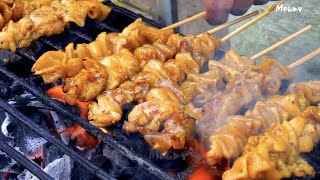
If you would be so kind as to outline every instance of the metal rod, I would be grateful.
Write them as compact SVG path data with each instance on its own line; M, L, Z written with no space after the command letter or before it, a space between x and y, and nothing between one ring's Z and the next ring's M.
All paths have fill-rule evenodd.
M46 173L37 165L33 162L24 156L13 148L8 145L2 137L0 137L0 150L4 152L16 161L21 164L29 171L34 175L40 179L47 180L55 180Z
M51 98L44 94L35 87L31 85L3 67L0 65L0 72L17 83L23 86L24 89L28 91L49 107L53 108L56 111L62 114L76 122L90 133L95 136L99 138L106 144L114 149L126 157L136 162L141 166L147 170L152 174L162 179L169 180L173 180L174 178L165 172L150 161L145 159L139 155L128 148L121 144L110 136L111 135L106 134L91 124L79 117L79 115L72 113L68 111L61 105Z
M69 156L76 161L82 166L98 177L102 179L115 179L109 175L101 168L95 165L72 149L66 145L61 141L53 136L40 126L27 117L18 110L9 105L7 102L0 98L0 107L5 111L27 126L36 133L41 136L49 142L54 145L61 150L61 151Z

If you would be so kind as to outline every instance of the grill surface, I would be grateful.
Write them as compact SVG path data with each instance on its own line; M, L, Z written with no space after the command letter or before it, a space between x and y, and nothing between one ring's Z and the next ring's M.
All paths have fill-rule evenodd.
M199 155L186 151L178 152L186 156L170 160L156 159L150 159L150 154L143 153L153 151L144 141L142 137L137 134L126 134L122 129L122 124L111 126L110 129L112 136L104 133L100 130L79 117L79 114L74 113L75 107L60 104L43 93L50 85L44 85L40 77L35 77L30 71L33 64L44 52L52 50L62 49L72 42L76 44L81 43L87 43L94 40L99 33L104 32L119 32L139 17L145 22L150 25L160 28L162 26L155 22L140 15L123 8L116 6L108 0L105 4L112 7L112 11L104 21L100 22L91 19L87 19L84 27L80 28L73 24L62 34L49 37L43 37L38 40L29 48L19 49L16 54L6 50L0 50L1 58L10 58L10 63L0 62L0 87L0 107L26 125L75 160L101 179L113 179L104 170L96 166L63 143L59 140L50 135L50 133L38 126L30 119L14 108L6 102L11 96L23 90L30 92L36 99L49 108L61 114L67 118L73 120L87 130L88 132L101 139L105 144L129 159L136 162L142 167L160 179L184 179L190 175L192 168L182 164L187 156L192 157L193 165L197 165L201 159ZM21 158L20 163L28 167L29 170L37 175L42 179L50 178L42 172L38 173L40 169L38 169L29 163L26 158ZM0 149L4 151L11 156L19 158L14 150L9 148L5 143L0 143ZM164 169L174 169L177 171L176 176L172 176ZM166 162L174 164L166 167Z

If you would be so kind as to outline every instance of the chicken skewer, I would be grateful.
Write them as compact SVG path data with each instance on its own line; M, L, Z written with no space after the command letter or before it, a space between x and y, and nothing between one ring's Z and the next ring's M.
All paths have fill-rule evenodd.
M226 54L226 63L235 64L240 67L240 70L228 71L225 64L221 69L210 64L213 63L221 65L221 62L210 61L209 64L210 71L202 76L196 73L190 74L196 81L200 79L210 86L203 87L195 86L192 84L184 82L180 86L169 81L158 84L147 93L145 102L135 106L129 115L128 120L124 126L127 131L134 132L139 132L143 134L147 142L152 145L154 149L164 153L170 148L177 144L175 137L179 139L183 142L187 139L192 131L190 124L184 124L189 117L198 118L190 115L187 110L194 112L195 107L185 107L196 94L192 89L204 89L207 93L207 87L211 90L216 88L225 86L223 82L223 78L224 74L235 73L229 77L230 81L226 88L228 97L221 93L216 94L221 96L217 101L222 103L229 102L229 99L237 102L234 107L226 106L227 112L225 112L224 105L221 108L220 104L215 108L225 113L220 114L219 120L221 121L226 117L230 110L239 111L236 105L241 106L243 105L236 100L238 99L243 100L247 105L254 101L259 100L264 98L262 94L264 84L259 85L259 82L267 77L268 73L272 73L276 72L284 79L290 79L292 76L290 72L282 72L281 69L283 66L268 58L263 65L268 69L276 68L271 72L260 72L259 67L254 65L254 61L247 58L252 64L245 64L238 59L243 59L235 51L231 51ZM240 74L241 70L250 68L252 69L247 76ZM206 124L204 130L209 132L214 127ZM174 125L170 126L167 124L175 118ZM219 111L212 110L213 113L219 113ZM255 80L252 76L259 76ZM164 129L160 128L164 123ZM249 81L245 78L252 78ZM236 93L238 88L239 93ZM248 97L243 99L243 96ZM280 79L276 81L282 81ZM225 104L230 105L230 103Z
M97 96L97 103L92 103L89 107L89 119L91 123L97 126L107 126L116 122L120 120L122 115L122 109L121 107L125 104L130 103L136 101L142 102L145 96L146 92L157 82L167 80L170 74L170 69L169 74L163 70L162 66L164 66L163 63L155 61L149 61L149 66L147 65L141 73L137 74L135 78L120 85L120 87L112 91L108 91ZM194 40L192 43L197 45L199 48L194 49L197 57L201 57L201 53L205 53L205 57L212 52L213 52L216 46L213 39L209 35L203 34L198 41L197 38L193 38ZM174 67L174 60L166 62L166 66L171 66L172 69L179 69ZM245 24L253 25L258 20L254 19ZM179 61L188 61L188 59L193 60L193 57L185 53L185 55L190 56L185 59ZM185 76L186 70L181 72L183 78ZM202 37L206 39L206 41L199 41ZM198 65L202 65L204 62L198 62L197 61ZM187 68L187 64L180 66ZM262 16L259 16L258 19L262 19ZM242 31L235 30L239 33ZM182 78L180 77L174 77L177 78Z
M11 20L15 22L19 20L23 17L30 14L34 10L46 5L50 5L53 0L13 0L11 1L1 1L0 4L0 30Z
M140 70L140 67L143 67L145 63L140 62L140 60L147 61L147 59L151 59L157 57L162 62L167 60L174 56L175 53L181 51L186 51L182 49L190 47L186 39L179 35L172 35L168 42L169 45L159 42L154 43L152 46L144 46L136 50L137 57L130 52L126 49L122 49L120 53L110 56L104 58L99 61L95 61L91 59L91 65L96 64L94 69L90 69L90 68L86 62L90 59L82 60L78 59L80 63L87 64L86 68L79 73L73 78L68 78L66 87L65 85L65 90L68 90L67 96L72 95L79 96L71 91L70 92L70 88L75 87L75 91L81 96L82 92L87 93L88 92L86 88L82 88L84 83L87 81L91 82L93 81L89 79L97 80L96 87L99 87L99 90L95 90L93 95L88 96L85 98L79 97L83 100L90 100L90 98L94 98L97 94L103 90L100 88L112 89L116 88L118 85L126 80L131 79L133 75L137 74ZM72 70L61 72L63 73L65 72L71 75L72 71L80 71L74 67L73 69L67 66L63 66L67 69L71 69ZM46 78L47 77L51 79L56 77L49 75L55 72L50 73L51 69L47 75L42 77ZM69 103L72 103L72 99L76 100L78 97L72 98L67 99ZM203 61L203 56L197 55L199 61ZM197 43L199 42L194 42L190 36L190 43ZM88 86L88 88L93 88L92 83L90 86L84 84L84 86ZM78 68L83 68L75 63L73 64ZM36 64L33 70L39 68L36 66L42 64ZM102 67L106 71L99 71ZM100 79L102 78L107 79L107 81ZM204 39L200 37L194 39ZM150 50L151 51L155 52L150 54ZM63 71L63 69L59 69L57 70ZM195 50L194 53L198 53ZM97 77L95 78L89 78L91 77Z
M309 82L297 83L290 85L285 96L276 95L271 97L267 100L257 102L253 109L246 112L244 116L236 116L236 115L227 117L225 125L214 130L210 138L210 150L207 155L207 160L209 164L214 165L219 162L224 158L229 160L235 158L241 154L246 143L250 136L257 135L264 132L271 124L284 122L284 120L290 119L296 116L305 110L307 106L320 103L320 81L311 81Z
M266 132L261 135L256 136L252 136L248 139L248 143L244 146L244 151L241 157L237 158L230 170L225 171L222 177L224 179L232 180L249 179L279 179L288 178L292 176L296 176L301 177L309 175L314 177L315 173L313 167L308 164L300 155L300 153L306 153L311 152L314 147L319 141L320 135L318 127L320 122L320 103L318 107L312 106L307 107L304 112L295 117L289 121L285 120L278 124L274 124L269 127Z
M266 57L263 63L259 67L255 65L255 58L249 58L241 57L234 51L229 51L226 55L224 60L219 62L211 61L209 67L210 68L209 72L199 75L190 75L190 79L183 83L182 86L185 91L185 94L189 94L189 98L187 99L190 103L186 107L185 113L197 119L202 119L206 111L210 112L204 118L204 122L213 118L214 116L218 123L223 121L227 115L234 114L250 104L254 104L257 100L261 100L263 98L262 94L275 95L281 87L281 81L285 80L289 80L292 78L292 74L289 69ZM285 39L280 41L270 48L273 49L285 43L310 29L311 25L291 35ZM218 92L218 88L223 88L218 86L217 87L217 82L222 81L220 76L223 76L224 81L228 82L232 85L227 85L223 93ZM221 71L221 69L225 69L216 78L212 77L210 81L207 80L210 74L217 74L217 71ZM210 102L208 105L204 106L214 95L214 97L211 101L213 106L217 106L217 108L210 107ZM194 106L201 106L201 108L194 108ZM207 128L207 124L203 125ZM227 108L231 106L234 108Z
M174 59L169 60L165 62L158 60L150 60L141 72L136 75L130 80L123 83L116 89L107 91L97 96L98 103L93 102L89 107L89 119L91 123L97 126L107 126L120 120L122 115L122 105L136 101L143 102L149 89L163 82L170 84L170 86L174 87L178 86L177 82L182 81L187 73L192 73L199 72L201 66L205 63L206 57L211 57L220 41L207 34L200 37L189 36L189 47L191 50L187 52L181 52L176 55ZM193 58L197 56L197 59Z
M216 93L218 89L224 87L223 79L228 79L229 83L226 88L225 93L219 93L215 96L216 108L209 107L210 114L209 117L216 117L217 121L222 125L226 117L230 114L234 114L240 111L243 107L247 106L247 108L258 100L264 99L263 94L268 93L269 95L276 94L280 88L281 80L288 80L292 78L292 73L287 69L273 60L267 58L260 67L255 65L254 61L248 58L241 58L235 51L231 51L226 54L224 62L209 61L209 67L210 71L204 74L199 75L195 74L189 74L189 81L183 82L180 89L175 87L175 89L164 87L151 89L147 97L147 101L135 107L129 115L128 122L125 123L125 130L133 132L138 131L142 133L149 144L153 145L153 148L165 153L172 144L177 144L171 137L175 135L184 141L188 137L186 132L190 133L191 130L186 131L185 126L181 125L180 131L176 130L178 127L172 126L164 125L164 129L159 132L161 125L171 120L174 114L181 114L184 108L184 113L196 119L200 119L200 115L203 111L187 104L201 91L203 96L212 93ZM204 124L204 131L209 132L212 128L212 120L210 124ZM175 93L177 97L184 96L183 100L176 98L169 99L165 97L173 97ZM181 116L182 120L187 119ZM179 124L176 118L175 123ZM201 99L211 99L207 97ZM232 70L235 66L236 65L236 69ZM191 116L197 114L199 116ZM182 138L181 134L185 134Z
M98 94L105 89L112 89L117 87L122 82L130 78L137 73L140 72L140 59L136 58L132 52L123 46L131 46L133 49L133 44L146 43L158 40L161 41L153 43L155 48L159 46L161 55L172 54L170 47L162 48L164 43L161 42L166 40L172 33L172 31L166 31L166 32L144 25L140 18L123 30L122 34L112 33L110 34L102 33L98 35L97 40L88 44L79 44L75 50L72 42L66 47L65 52L57 51L51 51L44 54L39 59L34 65L32 69L37 75L41 75L45 82L46 83L56 82L59 78L66 78L67 83L64 89L67 93L67 100L69 104L74 104L77 99L84 101L92 100ZM144 57L150 53L146 51ZM162 51L166 48L170 50ZM133 35L138 34L135 38Z
M163 65L160 62L150 61L151 67L146 66L145 69L130 81L121 84L120 87L112 91L108 91L102 94L97 97L97 103L94 102L89 105L88 121L96 126L107 126L120 120L122 116L122 107L124 104L136 101L139 103L143 102L145 98L149 99L146 94L150 88L155 86L166 87L172 90L177 96L181 103L183 97L178 95L181 94L177 83L178 79L173 80L168 76L168 72L173 72L174 78L178 76L183 77L190 72L181 64L177 66L175 61L167 62ZM159 123L164 116L154 117L154 121L148 127L139 129L134 125L137 123L131 123L125 124L125 129L129 131L139 131L143 133L150 133L145 138L153 147L163 153L165 153L172 147L176 149L180 149L183 148L186 140L192 131L193 121L189 118L183 116L179 113L174 113L177 111L169 105L162 109L164 113L169 115L163 119L171 119L165 122L164 129L166 134L166 138L162 138L163 133L157 134L157 131L161 128ZM141 114L135 115L133 112L133 117L139 118L131 121L140 121ZM158 110L157 104L154 104L147 108L150 109L157 108L151 111ZM156 99L160 93L155 92L150 98ZM141 115L146 119L141 122L148 123L148 119L152 118ZM258 21L252 20L247 24L251 24ZM169 94L168 99L175 98ZM178 108L178 112L182 108ZM186 65L189 63L182 63ZM169 101L169 103L175 103Z
M75 76L80 70L83 65L78 65L72 61L76 61L80 63L85 58L91 58L98 61L109 56L119 54L123 49L127 49L131 51L147 43L153 43L157 41L166 42L171 35L174 35L172 30L163 31L152 27L147 26L143 23L141 18L139 18L134 22L132 23L121 32L123 33L109 33L103 32L98 35L95 41L88 44L83 43L78 44L75 49L73 43L68 44L64 52L59 50L57 51L49 51L43 54L37 61L31 70L37 75L41 75L46 83L51 83L56 81L60 78L64 78L71 77ZM55 63L50 62L54 60ZM72 66L68 67L70 63Z
M150 95L146 95L147 102L140 104L133 109L129 116L129 121L125 125L125 129L128 131L134 132L138 131L145 134L145 139L156 149L164 153L172 146L175 145L181 147L183 147L186 138L191 131L190 129L192 122L186 124L184 120L188 118L180 116L183 123L180 125L177 119L178 115L176 116L172 116L175 114L180 114L182 109L181 104L183 104L183 101L181 97L182 91L177 86L177 85L168 80L168 82L160 83L156 86L166 86L167 90L163 90L166 88L156 88L150 91ZM160 133L158 132L160 128L162 122L169 119L168 123L174 117L176 118L174 126L170 126L165 123L163 131ZM121 117L121 107L114 110L110 109L116 113L110 115ZM105 98L100 100L101 103L111 104L112 99ZM114 99L124 99L127 97L122 97L118 94L114 95ZM181 143L177 145L177 136ZM171 94L176 94L176 98L172 98L175 96ZM103 118L107 119L112 117L104 117ZM133 94L134 93L128 93L129 96ZM96 117L102 117L101 114ZM117 104L119 101L114 100ZM100 109L92 109L92 111ZM109 98L111 96L108 92ZM135 98L131 96L132 100ZM180 72L178 71L171 71L174 72ZM134 89L130 90L134 92ZM99 108L96 105L95 108ZM175 129L181 129L179 131ZM129 91L127 90L121 90L124 91ZM171 93L168 91L172 90ZM138 91L140 89L135 89ZM178 105L176 104L180 104L180 107Z
M81 27L84 26L85 19L88 15L91 19L104 20L111 11L110 8L104 5L98 0L90 0L86 1L82 0L63 0L61 1L53 1L50 5L46 5L39 8L33 11L28 15L16 22L10 21L6 27L2 29L2 32L0 32L0 39L1 41L0 48L9 49L14 52L16 51L16 48L21 48L30 46L32 42L36 40L42 36L49 36L55 34L59 34L63 32L65 27L69 26L70 22L74 22L76 24Z
M57 51L50 51L41 56L32 69L37 75L41 75L46 83L53 82L61 78L67 78L67 84L64 89L67 93L67 99L70 104L74 104L78 98L82 101L86 101L91 100L106 87L106 89L111 89L115 88L124 81L131 78L134 74L140 71L139 62L141 70L150 59L157 59L162 61L166 61L174 57L175 53L187 51L190 43L201 43L199 42L192 42L192 36L183 37L177 34L172 34L172 30L168 30L164 31L144 25L140 18L126 28L125 28L121 35L113 33L111 34L102 33L98 36L96 41L89 44L79 44L75 50L72 43L67 46L65 52ZM94 69L84 65L86 60L85 57L88 57L99 60L100 64L97 62ZM101 68L101 63L106 67L107 71L97 71L97 67ZM122 48L129 48L134 51L134 57L129 51ZM101 80L94 83L91 79L96 79ZM137 47L145 43L153 43L153 44L146 44L141 47ZM100 77L107 77L107 81L101 79ZM123 63L125 57L130 57L125 60L127 64ZM203 58L196 54L197 58ZM95 62L91 60L91 66ZM239 22L239 20L234 20L234 22ZM90 91L88 87L92 87ZM243 21L245 18L241 18Z
M169 42L169 48L166 43L169 38L173 39L180 38L177 34L173 35L172 29L162 30L147 26L142 21L140 17L137 20L124 29L122 33L113 33L107 34L104 32L98 35L95 41L88 44L79 44L75 49L73 43L71 43L66 47L64 52L60 51L51 51L47 52L40 57L35 64L32 70L37 75L41 75L46 83L51 83L56 81L57 79L71 77L78 73L83 65L81 62L86 57L98 60L111 55L119 53L121 49L126 48L134 52L134 54L141 62L144 61L141 67L142 69L145 64L146 59L150 60L152 58L163 60L163 58L173 58L174 55L167 57L166 52L172 48L173 44ZM226 24L219 26L219 30L230 26L251 17L257 13L252 13L246 16L241 17ZM217 28L213 28L215 33ZM74 65L70 67L66 64ZM179 47L179 44L174 45ZM75 60L79 63L74 63ZM50 62L54 60L54 63Z

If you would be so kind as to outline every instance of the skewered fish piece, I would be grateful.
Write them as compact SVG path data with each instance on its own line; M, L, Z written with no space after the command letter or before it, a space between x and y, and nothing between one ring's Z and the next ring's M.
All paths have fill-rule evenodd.
M172 84L183 80L188 73L195 73L200 71L200 67L204 62L202 57L207 57L207 54L200 54L203 53L209 53L213 54L216 46L220 45L220 41L208 35L205 35L200 37L193 37L195 40L188 40L194 44L192 52L179 52L174 60L170 60L164 63L158 60L151 60L142 71L132 78L132 81L128 81L124 83L117 89L103 93L97 97L97 103L93 102L89 107L89 122L97 126L107 126L120 120L122 115L121 105L135 101L143 102L149 89L162 82L168 81ZM192 54L197 54L198 59L197 60L193 58ZM194 43L197 42L207 42L207 41L211 43ZM206 39L207 40L199 41L202 39ZM173 76L169 73L176 74Z
M301 112L302 112L310 105L310 101L303 96L306 92L315 92L320 86L319 82L298 83L300 88L299 93L297 94L292 94L289 90L287 96L282 96L276 95L271 97L267 100L257 102L253 109L246 112L244 116L229 116L226 120L227 124L214 130L210 138L210 150L207 155L208 164L214 165L219 162L224 158L229 159L235 158L241 154L244 146L250 136L257 135L264 132L272 124L281 123L296 116ZM291 87L297 87L294 83ZM315 103L320 103L319 101Z
M111 9L103 4L97 0L62 0L60 1L53 1L50 5L46 5L39 8L33 11L28 15L16 22L10 21L6 27L0 33L0 39L2 43L0 44L0 48L9 49L14 52L16 51L16 48L29 47L33 41L37 39L42 36L49 36L55 34L59 34L63 32L65 27L69 26L70 22L74 23L81 27L84 26L85 18L88 16L98 20L102 20L106 18L109 13L110 13Z
M46 5L50 5L53 0L3 0L1 1L0 2L0 29L1 29L11 20L15 22L19 20L23 17L30 14L34 10Z
M43 78L45 83L51 83L56 81L60 78L66 78L73 77L80 71L83 66L79 66L83 59L88 57L94 59L98 61L109 56L119 54L122 49L136 49L131 44L130 40L122 33L109 33L103 32L98 35L95 41L88 44L83 43L78 45L74 49L74 44L70 43L65 49L65 51L50 51L43 54L37 61L31 70L37 75L41 75ZM167 30L165 33L158 29L151 27L147 26L139 19L124 29L125 34L130 34L128 29L140 32L135 36L141 36L140 39L145 39L144 43L149 43L149 39L142 37L151 31L156 31L152 34L162 34L163 37L160 37L164 40L170 37L172 31ZM170 58L174 57L174 54L168 50L164 52L168 47L163 48L163 41L157 41L151 46L156 48L160 55L165 57ZM139 55L143 57L148 56L149 52L147 51L141 55L141 52L135 52L135 55ZM147 60L137 57L140 62ZM52 63L52 60L56 61L56 63ZM79 63L71 63L75 61ZM72 73L69 73L71 69ZM170 51L172 49L169 47Z
M289 121L284 121L280 124L274 124L270 126L266 132L258 136L251 136L248 140L248 144L245 145L244 152L241 157L237 158L231 169L224 172L223 179L233 180L238 179L272 179L276 180L277 179L288 178L292 176L304 177L308 175L313 177L315 173L313 168L305 160L298 155L301 153L311 152L314 147L318 142L320 137L319 125L320 121L320 107L310 106L309 105L303 113L295 117Z

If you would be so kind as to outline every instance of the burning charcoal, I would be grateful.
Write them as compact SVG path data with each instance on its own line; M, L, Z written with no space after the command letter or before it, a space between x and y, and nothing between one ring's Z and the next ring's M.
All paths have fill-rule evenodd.
M53 120L54 125L57 132L60 136L61 140L66 144L69 144L70 138L70 137L66 131L65 133L66 129L65 121L64 121L59 117L57 113L53 111L49 111L50 114Z
M157 178L155 177L147 171L142 167L135 163L129 160L125 157L119 153L110 148L106 146L105 146L103 150L103 158L100 158L98 163L104 163L100 166L102 167L112 176L117 178L118 179L134 180L147 179L152 179L157 180Z
M44 162L44 166L46 166L55 160L62 157L64 154L55 146L48 143L44 146L43 154Z
M14 131L13 127L14 129L14 125L11 124L11 119L7 116L2 123L1 127L1 131L4 135L5 136L9 138L14 138L13 131Z
M57 159L44 168L44 172L45 172L49 175L55 179L63 180L67 180L71 179L71 169L73 168L73 164L69 156L65 155L61 158ZM25 180L38 180L38 178L28 171L25 176L24 179Z
M116 151L106 146L103 150L103 156L107 157L112 163L112 165L109 170L108 172L109 172L111 176L116 177L120 176L124 170L125 171L129 166L130 168L130 164L128 159Z
M28 157L32 159L35 158L42 156L42 153L43 147L47 142L44 138L40 137L34 132L22 124L20 123L11 116L7 114L7 117L2 125L2 132L12 138L12 140L16 146L20 147L22 152Z

